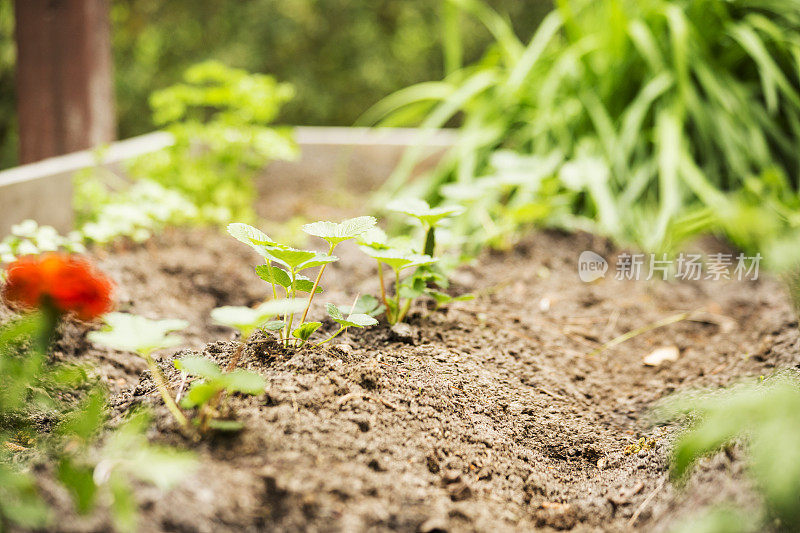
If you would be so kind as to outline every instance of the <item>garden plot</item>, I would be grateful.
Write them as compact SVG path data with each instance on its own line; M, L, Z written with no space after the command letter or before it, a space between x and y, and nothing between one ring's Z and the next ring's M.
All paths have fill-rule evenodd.
M195 449L201 459L199 469L166 496L144 487L139 490L142 530L423 530L523 530L538 527L579 530L657 530L709 503L730 499L747 509L756 502L743 475L742 450L736 445L702 463L682 493L668 481L669 452L675 427L653 427L648 412L659 399L672 392L751 379L798 362L796 318L776 281L623 282L610 279L586 285L577 279L578 251L591 249L611 256L612 246L590 235L547 232L530 235L510 251L489 253L453 276L453 291L475 293L476 298L433 313L422 301L410 309L407 327L391 329L383 324L363 331L347 333L322 348L288 349L262 334L250 339L239 366L260 373L267 382L265 395L231 397L228 406L246 426L242 432L193 442L184 438L161 401L141 359L86 344L85 327L69 323L56 349L57 357L93 361L114 392L112 403L116 420L141 403L156 410L153 441ZM181 375L172 365L173 358L202 354L225 366L237 348L230 329L212 324L208 313L220 305L252 305L265 299L268 287L253 273L254 253L228 236L196 230L167 232L153 241L102 255L99 265L117 281L122 309L155 318L187 319L186 349L161 352L161 363L175 391L181 386ZM356 293L376 293L375 265L346 242L336 252L343 260L328 267L325 300L344 304ZM73 514L68 498L40 471L41 485L63 513L57 523L60 530L104 530L109 526L102 514L86 520ZM613 348L592 355L605 341L686 311L698 311L688 319L648 331ZM677 347L678 360L647 367L642 359L659 347ZM334 326L317 305L310 316L330 331Z

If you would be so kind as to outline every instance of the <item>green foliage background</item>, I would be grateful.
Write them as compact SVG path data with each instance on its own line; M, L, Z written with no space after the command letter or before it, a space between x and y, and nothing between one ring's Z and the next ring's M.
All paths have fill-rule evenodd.
M298 93L277 121L288 124L350 125L371 105L387 94L413 83L443 76L441 0L198 0L111 0L119 138L124 138L154 130L147 101L151 92L177 83L188 66L207 59L215 59L233 67L270 74L294 85ZM13 15L10 2L0 2L0 167L12 166L16 160L16 132L14 123L13 48ZM492 0L489 4L509 18L521 34L530 34L553 4L548 0ZM476 21L463 17L460 28L466 42L464 59L476 59L491 37Z

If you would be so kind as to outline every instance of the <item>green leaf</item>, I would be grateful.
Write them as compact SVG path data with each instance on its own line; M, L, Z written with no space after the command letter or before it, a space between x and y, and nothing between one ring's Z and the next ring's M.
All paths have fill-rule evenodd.
M228 392L238 392L253 395L259 395L263 393L266 387L266 381L260 374L242 369L238 369L230 373L224 374L221 378Z
M312 258L304 262L296 268L299 270L297 271L312 268L328 264L339 260L339 258L335 256L321 254L317 254Z
M292 335L296 338L300 339L303 341L307 341L316 330L322 325L321 322L308 322L303 324L292 332Z
M269 331L279 331L285 326L285 322L281 320L273 320L275 321L270 321L266 323L262 326L263 329Z
M387 204L387 208L391 210L403 213L418 219L424 224L431 227L436 226L442 219L460 214L464 212L464 208L460 206L441 206L432 208L423 200L416 198L406 198L392 201Z
M379 262L386 264L394 271L399 272L407 268L429 265L438 261L437 259L426 255L404 253L400 250L392 249L377 250L367 246L360 246L360 249L366 254Z
M65 456L59 461L58 468L58 479L71 494L74 500L76 510L81 514L85 514L93 509L97 492L97 487L93 478L93 468L83 464L79 464L69 456Z
M219 365L207 358L194 356L183 358L174 362L176 368L192 376L200 377L208 379L215 379L222 375Z
M285 288L289 288L291 284L291 280L289 274L284 270L276 266L264 265L259 265L255 267L256 274L263 280L269 283L274 283Z
M361 328L378 324L378 321L374 318L365 314L350 314L344 319L333 319L342 326L347 327L356 327Z
M178 336L166 334L172 331L184 329L189 325L187 321L175 319L151 320L137 315L115 312L106 314L103 318L108 326L104 331L90 332L86 337L92 342L116 350L134 352L141 354L145 354L155 350L167 348L180 344L183 340Z
M385 307L377 297L367 294L359 297L354 306L342 307L341 310L344 313L351 313L366 314L372 316L376 316L382 313L385 309Z
M272 273L275 283L285 288L291 288L291 277L286 271L278 267L272 267ZM295 278L295 290L309 293L313 287L313 281L306 277L300 274L296 274ZM255 268L257 273L264 281L271 282L270 275L270 268L266 265L260 265ZM314 293L322 293L322 288L318 286Z
M378 323L376 319L369 315L357 313L351 313L345 318L340 309L334 303L328 303L326 306L327 312L332 319L344 327L356 327L361 328L374 325Z
M307 299L278 299L265 302L254 308L239 306L225 306L211 310L211 316L215 323L240 330L247 337L254 329L261 326L271 318L277 315L285 315L302 311L307 303Z
M387 248L388 237L383 230L376 226L368 230L355 239L358 244L368 246L377 249Z
M256 245L271 246L276 244L270 237L256 228L247 224L241 223L232 223L227 226L227 230L229 234L241 242L255 248Z
M301 278L298 274L298 279L296 279L295 284L295 290L309 293L312 291L314 283L310 279ZM322 288L318 285L314 291L315 295L316 294L323 292Z
M262 323L266 321L271 316L265 316L256 310L248 307L240 306L223 306L212 310L210 314L211 318L216 324L225 326L240 330L243 337L249 336L250 333Z
M290 270L296 270L298 266L305 262L310 260L318 255L315 251L301 250L285 246L272 246L266 248L270 256L276 261L284 265Z
M200 382L193 382L186 395L181 402L182 407L189 409L206 404L215 394L224 389L224 384L218 383L200 381Z
M330 317L337 321L344 318L343 314L335 304L331 303L326 303L326 310Z
M321 221L307 224L302 227L303 231L310 235L316 236L325 240L334 246L344 241L355 238L377 225L377 221L374 217L368 216L362 216L343 221L342 223L337 223L326 221Z

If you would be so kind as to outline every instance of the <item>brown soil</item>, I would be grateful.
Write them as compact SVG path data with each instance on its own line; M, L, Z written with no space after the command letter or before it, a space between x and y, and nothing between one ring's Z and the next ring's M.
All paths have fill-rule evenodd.
M675 391L698 387L715 387L798 364L800 349L797 324L780 284L764 277L759 282L579 282L576 271L577 255L586 248L610 257L614 250L604 241L591 236L543 232L532 236L509 252L488 254L456 274L453 290L474 292L477 298L431 314L421 305L413 310L407 331L393 331L381 324L360 334L349 333L329 349L286 351L264 336L248 344L241 366L263 373L269 385L262 397L234 397L229 405L247 428L239 434L190 443L180 436L157 395L142 362L133 356L99 350L84 341L85 327L69 326L60 345L60 356L93 360L113 391L116 417L142 402L154 406L157 414L153 440L194 448L202 461L199 471L166 496L144 486L137 492L142 508L142 531L502 531L566 529L577 531L665 530L673 521L716 501L728 500L744 506L754 505L738 447L702 462L683 491L667 480L669 444L677 428L652 426L647 413L657 400ZM172 231L144 246L117 250L101 258L101 266L119 282L120 308L155 318L188 318L187 349L225 363L236 346L230 331L210 324L208 312L218 305L252 305L267 296L266 286L252 273L258 257L229 237L202 231ZM322 302L348 303L356 293L376 292L375 270L355 250L344 245L340 262L327 271ZM45 483L49 498L64 509L56 528L61 531L108 530L106 517L78 518L68 511L66 495ZM596 356L589 352L618 335L675 314L703 308L695 318L650 331ZM643 366L641 358L659 346L678 346L681 358L658 367ZM643 436L656 441L653 450L627 454L625 448ZM164 354L163 364L175 385L180 376L169 369L173 354Z

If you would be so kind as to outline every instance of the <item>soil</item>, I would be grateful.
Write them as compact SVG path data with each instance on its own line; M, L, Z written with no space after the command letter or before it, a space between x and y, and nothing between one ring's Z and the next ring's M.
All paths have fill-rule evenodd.
M800 357L797 321L780 283L763 275L759 281L646 282L605 280L589 284L579 281L576 268L579 251L591 249L609 258L617 253L606 241L590 235L539 232L509 251L489 253L455 273L453 293L472 292L478 297L432 313L423 302L411 311L408 327L391 329L385 325L346 334L326 349L285 350L269 337L257 336L247 346L240 366L262 373L269 384L264 396L230 398L230 408L247 429L194 442L182 437L160 401L143 362L134 356L101 350L85 342L86 325L68 324L56 351L59 357L91 362L112 391L115 420L140 403L152 406L156 414L151 440L195 449L201 461L199 470L166 495L146 486L137 489L143 531L516 531L536 529L586 531L659 531L711 503L725 501L751 508L756 501L745 475L743 451L737 447L700 462L686 487L678 488L668 479L669 447L679 427L653 424L649 414L656 401L674 392L701 387L717 387L797 365ZM189 319L185 348L161 357L174 389L180 380L171 360L194 352L226 363L238 344L230 330L211 324L208 311L219 305L253 305L268 296L265 284L252 272L258 256L229 237L203 230L172 230L148 243L97 254L101 267L117 281L119 308L152 317ZM320 302L348 303L357 294L376 293L376 270L347 243L340 248L342 260L327 270ZM68 497L42 474L42 489L61 514L54 531L106 531L110 526L103 513L86 519L71 512ZM682 312L701 310L690 319L654 329L596 355L591 352L618 335ZM656 367L645 366L641 360L655 348L676 345L680 358ZM632 454L629 446L644 437L655 445Z

